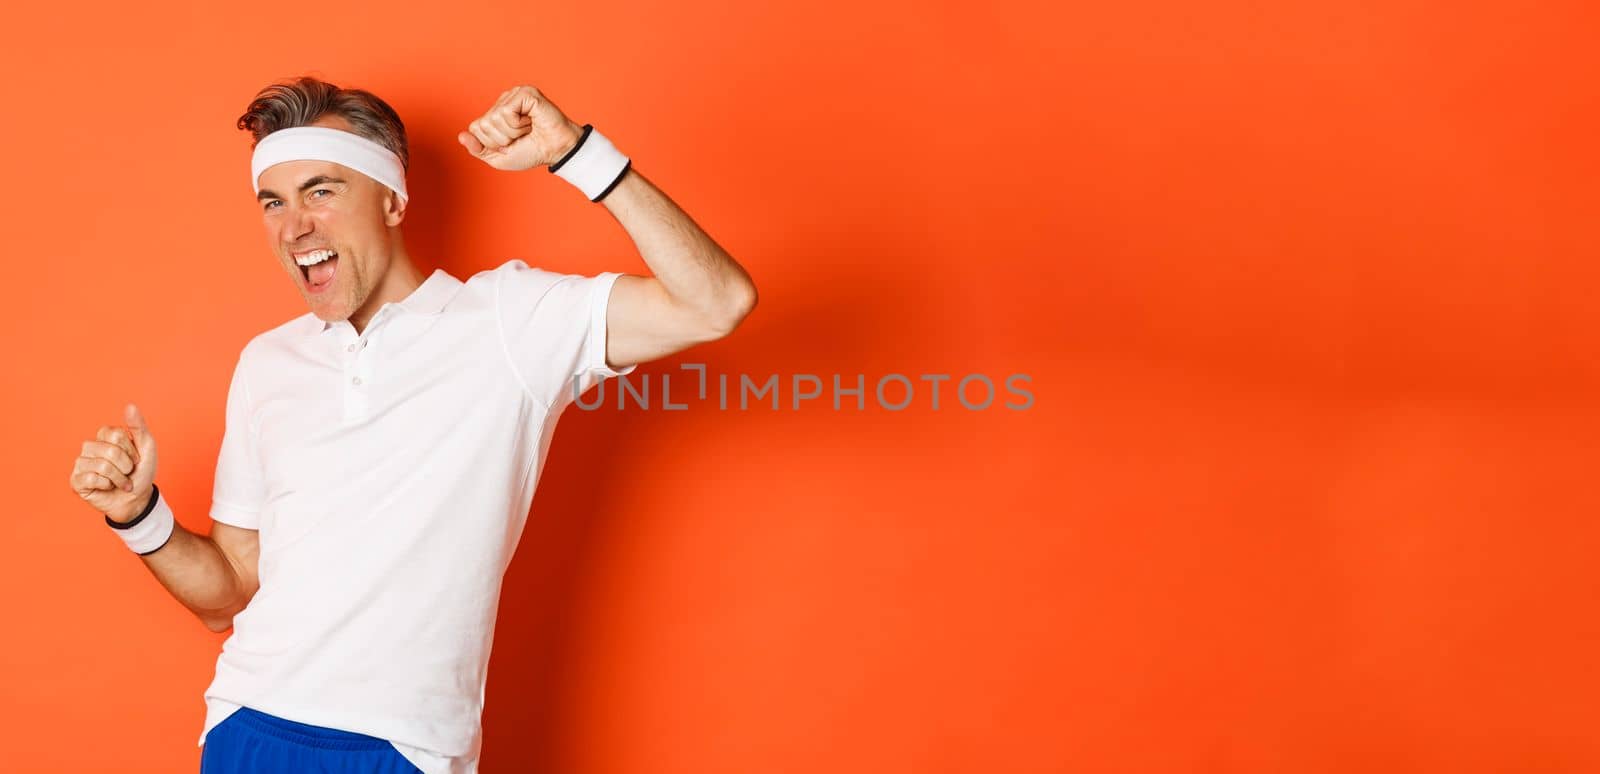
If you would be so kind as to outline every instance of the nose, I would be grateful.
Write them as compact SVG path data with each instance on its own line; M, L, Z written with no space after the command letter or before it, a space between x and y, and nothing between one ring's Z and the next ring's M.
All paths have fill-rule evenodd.
M290 203L282 206L290 208L289 212L283 213L284 217L280 221L281 232L280 237L283 243L291 247L315 230L315 221L308 209L296 207Z

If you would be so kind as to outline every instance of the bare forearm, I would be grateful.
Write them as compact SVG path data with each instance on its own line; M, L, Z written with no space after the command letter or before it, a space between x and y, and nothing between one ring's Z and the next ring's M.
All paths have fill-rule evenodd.
M172 536L162 548L141 558L160 583L181 603L193 612L213 631L222 631L230 625L233 615L243 607L245 600L238 575L218 545L208 537L190 532L175 522Z
M601 201L627 232L653 274L677 303L713 319L739 318L753 301L754 284L746 271L666 195L635 169L630 168L612 191Z

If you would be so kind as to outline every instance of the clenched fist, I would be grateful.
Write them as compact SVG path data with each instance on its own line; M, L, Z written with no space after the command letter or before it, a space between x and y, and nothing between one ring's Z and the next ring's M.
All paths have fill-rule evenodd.
M517 171L554 163L575 146L582 132L582 126L571 121L535 88L530 86L516 86L502 93L494 105L481 117L470 123L467 130L458 134L458 141L477 158L494 168L509 171Z
M150 496L157 465L156 443L136 405L129 403L124 411L128 428L112 425L101 426L95 440L84 441L82 454L76 461L70 478L71 486L88 503L117 522L131 521L144 509Z

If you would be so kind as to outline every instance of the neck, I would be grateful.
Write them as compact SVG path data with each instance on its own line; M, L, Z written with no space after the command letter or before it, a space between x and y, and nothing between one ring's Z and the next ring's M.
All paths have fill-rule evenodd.
M402 241L397 239L393 244L386 272L360 309L350 315L349 320L358 334L363 332L368 322L385 303L397 303L405 299L421 285L426 278L410 258Z

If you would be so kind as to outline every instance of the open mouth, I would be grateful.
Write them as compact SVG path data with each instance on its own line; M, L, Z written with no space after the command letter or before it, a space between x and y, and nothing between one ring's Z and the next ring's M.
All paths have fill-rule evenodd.
M330 286L336 274L338 261L338 253L328 249L316 250L295 259L300 268L308 291L314 293L324 290Z

